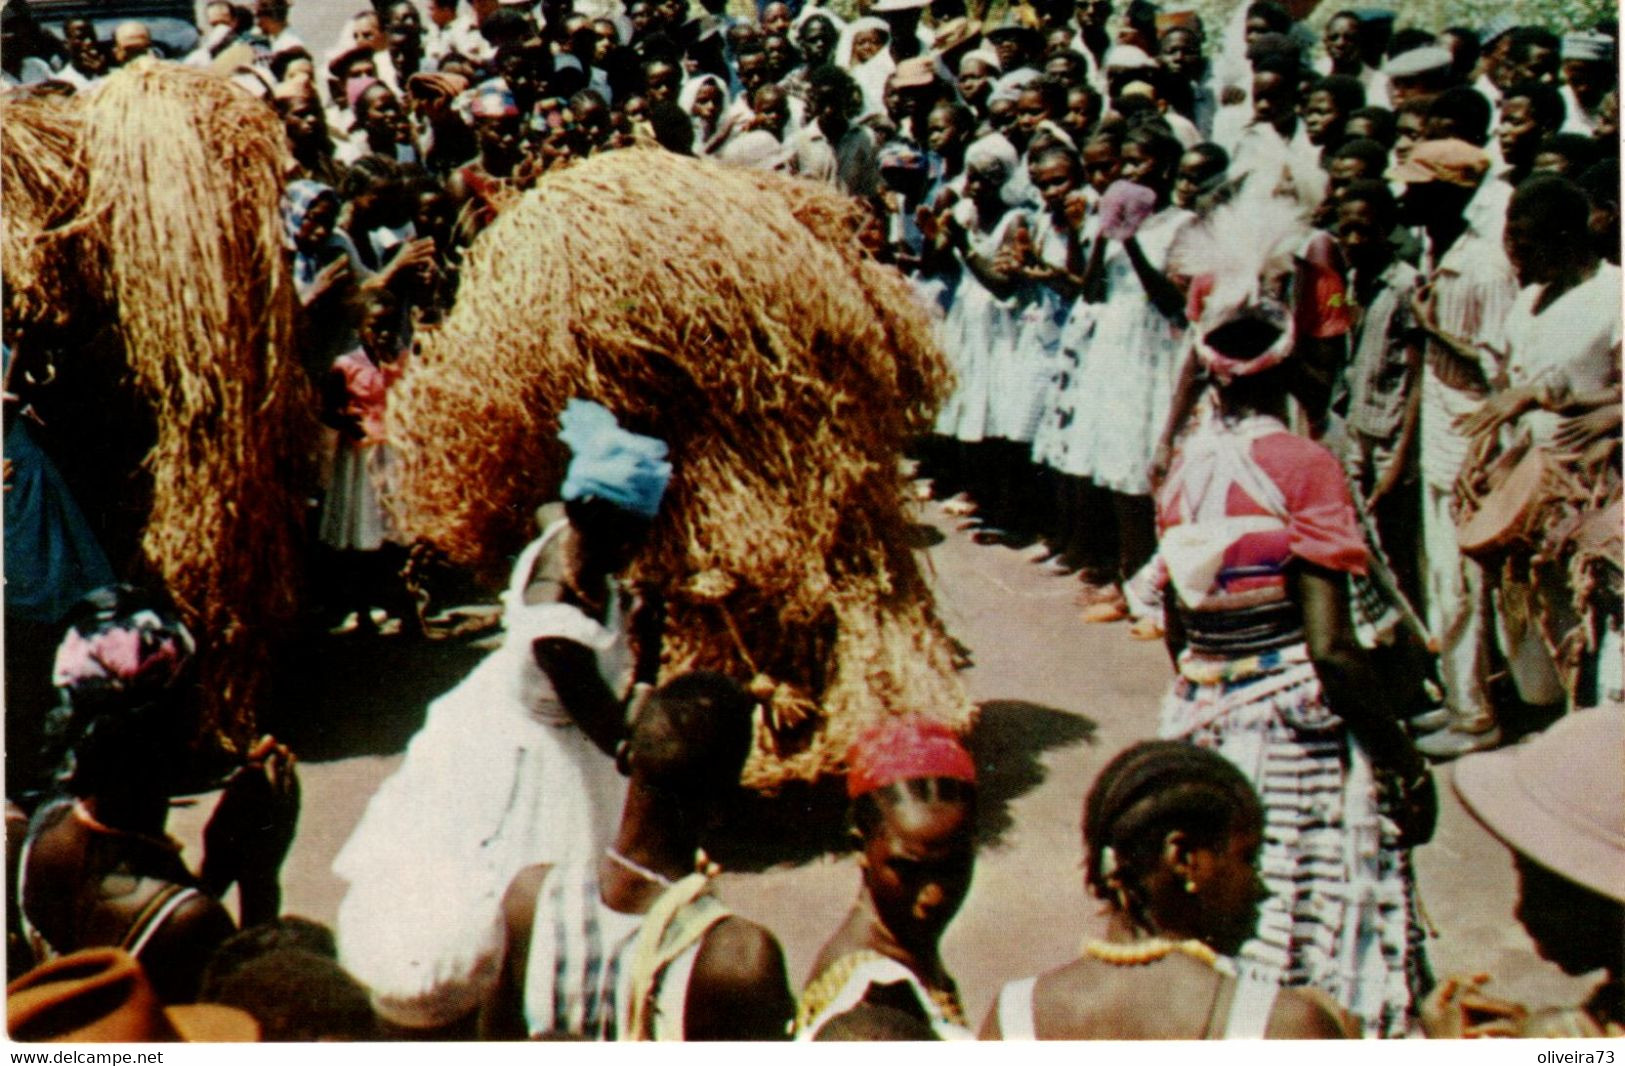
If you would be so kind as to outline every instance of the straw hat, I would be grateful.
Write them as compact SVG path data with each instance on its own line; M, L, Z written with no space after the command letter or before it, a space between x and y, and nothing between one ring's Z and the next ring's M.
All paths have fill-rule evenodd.
M1625 902L1625 709L1614 705L1570 713L1533 741L1507 749L1463 758L1454 768L1454 787L1475 817L1503 843L1550 870L1603 895Z
M58 958L24 974L7 986L7 1027L12 1038L21 1041L94 1043L157 1042L254 1042L259 1039L258 1025L250 1015L235 1008L210 1003L164 1007L136 958L118 948L92 948Z

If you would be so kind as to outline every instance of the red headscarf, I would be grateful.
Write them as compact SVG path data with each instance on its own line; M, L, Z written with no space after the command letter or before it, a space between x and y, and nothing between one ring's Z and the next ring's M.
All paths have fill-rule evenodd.
M847 789L849 798L855 798L901 781L938 777L950 778L974 784L976 779L974 762L954 731L944 724L920 715L889 716L860 735L848 753Z

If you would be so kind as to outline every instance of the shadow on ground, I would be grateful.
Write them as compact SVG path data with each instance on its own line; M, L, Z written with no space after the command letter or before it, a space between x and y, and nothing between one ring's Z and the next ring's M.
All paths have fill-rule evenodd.
M979 847L998 847L1014 822L1008 809L1013 800L1039 786L1047 775L1040 756L1052 749L1093 741L1097 723L1076 713L1017 700L995 700L982 703L977 725L968 741L977 763L979 810L976 838ZM710 856L730 871L757 872L779 865L800 865L827 854L844 852L852 846L847 830L844 782L831 778L814 785L790 785L774 796L748 794L730 809L715 831Z
M1009 808L1012 801L1039 786L1048 774L1039 757L1050 750L1080 743L1093 743L1098 723L1084 715L1020 700L991 700L981 703L978 721L969 742L977 764L979 814L976 839L980 848L1000 846L1013 823Z
M404 640L396 636L322 635L312 635L290 652L271 711L262 717L261 730L275 735L304 761L319 762L359 756L400 753L425 720L427 705L462 679L491 651L478 635L423 641Z

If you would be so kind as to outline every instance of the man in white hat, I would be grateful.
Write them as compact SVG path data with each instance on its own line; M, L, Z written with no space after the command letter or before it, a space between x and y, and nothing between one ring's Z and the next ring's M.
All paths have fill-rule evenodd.
M1573 33L1562 39L1562 71L1564 83L1560 90L1566 107L1566 116L1562 131L1594 137L1599 112L1604 98L1617 84L1614 41L1602 33Z
M1452 67L1452 56L1447 48L1431 45L1409 50L1391 58L1383 65L1382 72L1389 81L1388 95L1392 106L1397 109L1408 100L1421 96L1432 96L1449 87Z

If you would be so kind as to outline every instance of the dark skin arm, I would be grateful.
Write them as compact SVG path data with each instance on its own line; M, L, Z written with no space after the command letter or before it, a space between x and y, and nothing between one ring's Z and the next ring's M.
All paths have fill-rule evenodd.
M1183 619L1177 607L1177 592L1170 584L1165 593L1165 603L1163 615L1164 637L1164 644L1172 661L1177 664L1180 655L1186 646L1187 640L1183 625Z
M194 897L181 905L154 933L141 952L140 960L161 999L168 1003L189 1003L195 1001L204 971L213 954L225 940L238 931L225 908L216 900L206 897ZM245 917L244 926L252 924Z
M736 916L721 920L707 934L696 959L686 1001L684 1020L685 1039L694 1041L739 1040L786 1040L795 1009L782 950L775 938L763 928Z
M350 402L345 376L338 370L331 370L321 379L320 396L322 403L321 421L326 425L338 430L348 439L354 441L363 439L359 417L346 412Z
M1422 356L1421 343L1413 343L1407 347L1407 359L1412 386L1406 402L1406 407L1392 460L1387 470L1367 498L1368 508L1375 508L1377 501L1385 496L1396 487L1404 474L1418 429L1422 390L1420 375Z
M533 642L533 652L538 666L549 679L559 699L573 720L602 751L612 756L626 732L624 706L600 675L594 653L584 645L562 637L545 637Z
M1417 809L1394 813L1401 825L1402 843L1410 847L1430 839L1438 807L1426 765L1399 723L1403 710L1357 640L1352 627L1347 576L1298 560L1288 573L1289 589L1302 610L1307 647L1330 707L1343 720L1376 769L1409 780L1424 778L1427 784L1415 798Z
M1103 264L1106 247L1106 238L1097 236L1093 243L1083 274L1081 285L1082 299L1087 303L1094 304L1104 302L1106 295Z
M1331 400L1334 385L1347 359L1347 345L1346 334L1332 337L1300 339L1294 354L1297 369L1291 389L1316 427L1317 434L1322 429Z
M1131 236L1123 242L1125 250L1150 302L1163 317L1181 326L1185 323L1184 309L1185 299L1183 292L1165 275L1156 269L1146 258L1136 237Z
M300 808L300 789L293 753L267 735L250 750L245 765L233 773L204 831L204 862L199 876L200 888L218 899L235 882L238 886L242 924L244 928L276 919L280 911L281 895L279 873L292 841Z
M1351 1020L1340 1016L1341 1012L1330 998L1321 993L1303 989L1282 989L1271 1012L1264 1035L1266 1039L1296 1040L1353 1039L1359 1035L1357 1028Z
M1001 299L1007 298L1014 290L1015 280L1011 275L999 269L995 261L983 257L970 248L968 235L958 221L949 216L947 222L948 230L953 246L959 250L966 268L995 296Z
M1159 486L1166 475L1172 460L1173 443L1188 420L1198 401L1205 386L1194 353L1186 358L1177 381L1171 402L1169 416L1154 454L1150 477L1153 486Z

